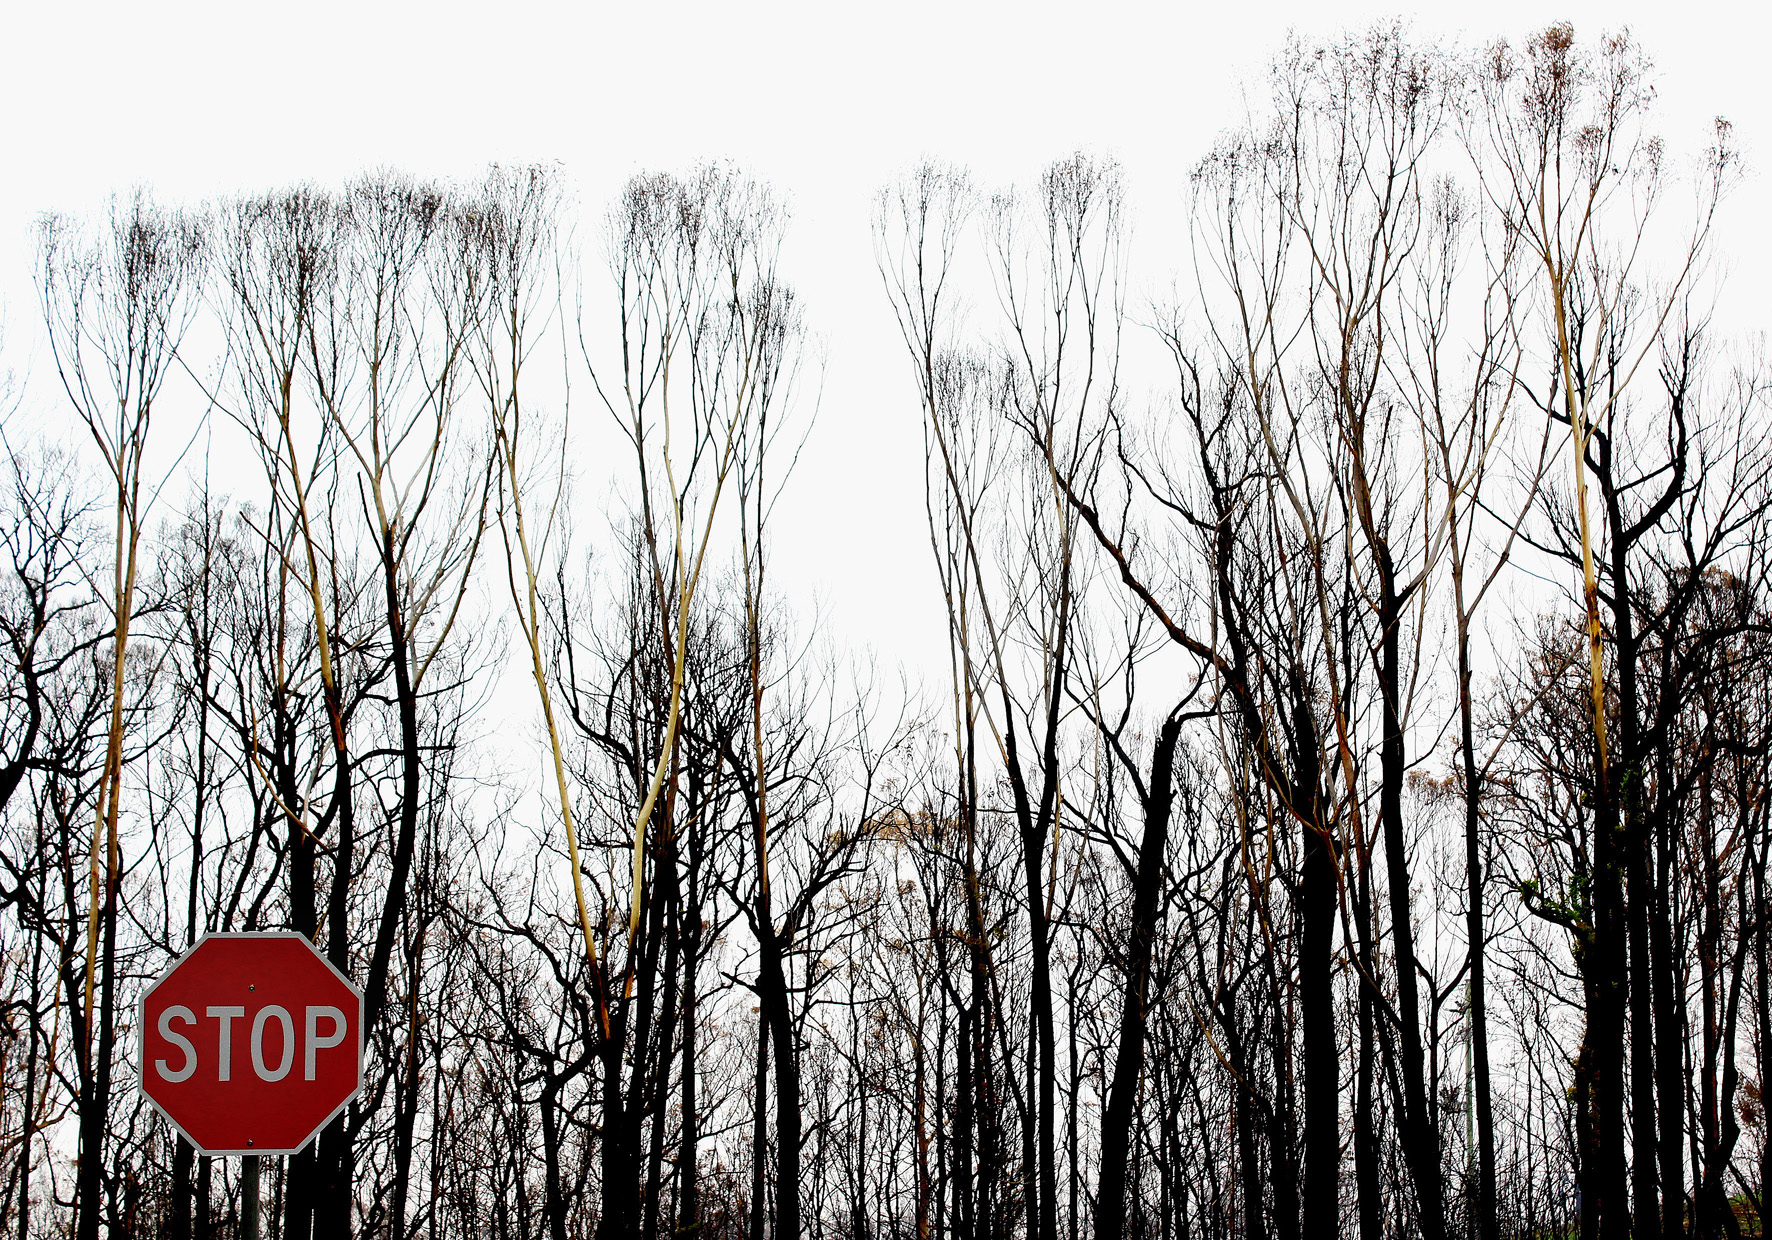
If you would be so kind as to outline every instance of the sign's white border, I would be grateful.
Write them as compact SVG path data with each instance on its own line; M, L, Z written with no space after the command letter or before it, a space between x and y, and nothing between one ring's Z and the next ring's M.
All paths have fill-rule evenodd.
M205 932L143 991L137 1002L137 1083L144 1099L188 1142L200 1153L208 1156L293 1155L307 1149L321 1131L344 1111L363 1089L365 1042L363 992L324 956L305 935L293 930L253 932ZM213 939L297 940L351 992L357 1002L357 1081L351 1092L295 1146L290 1148L246 1148L238 1149L208 1148L201 1145L153 1098L146 1088L146 1004L152 993L202 946Z

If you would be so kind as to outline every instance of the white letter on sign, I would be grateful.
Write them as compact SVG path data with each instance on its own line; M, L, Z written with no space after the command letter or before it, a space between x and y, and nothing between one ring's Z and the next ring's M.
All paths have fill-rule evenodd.
M163 1038L181 1048L184 1054L184 1067L176 1072L169 1070L167 1061L163 1059L155 1060L155 1067L161 1077L169 1082L178 1083L187 1080L195 1071L197 1064L196 1048L186 1037L172 1030L171 1023L174 1019L193 1025L197 1022L197 1018L190 1008L182 1005L175 1005L166 1009L159 1018L158 1031Z
M245 1009L241 1006L210 1006L206 1008L206 1015L219 1019L219 1059L217 1080L225 1082L231 1080L231 1022L233 1018L244 1015Z
M254 1020L251 1038L251 1053L254 1069L260 1079L270 1082L278 1081L288 1074L294 1060L294 1025L290 1013L282 1006L270 1005L259 1010ZM283 1034L282 1059L274 1071L267 1070L263 1057L263 1037L265 1025L270 1018L276 1018L282 1026Z
M305 1027L304 1080L311 1081L316 1079L316 1050L338 1046L345 1039L347 1028L345 1014L335 1006L308 1006L306 1010ZM319 1021L323 1018L333 1021L333 1030L324 1040L318 1036Z

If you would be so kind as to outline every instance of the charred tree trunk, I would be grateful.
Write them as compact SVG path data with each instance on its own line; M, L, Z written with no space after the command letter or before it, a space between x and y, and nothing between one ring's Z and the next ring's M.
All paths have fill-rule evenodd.
M195 1162L195 1150L184 1137L174 1134L175 1150L171 1172L172 1182L169 1225L166 1232L171 1240L191 1240L192 1180Z
M637 1196L638 1155L636 1123L626 1104L622 1053L626 1040L621 1020L612 1014L611 1029L601 1045L602 1132L601 1136L602 1206L596 1240L630 1240L638 1231L640 1224Z
M768 1135L768 1051L770 1026L759 999L759 1006L753 1100L752 1133L752 1171L749 1207L749 1240L765 1240L768 1213L767 1170Z
M1352 905L1359 942L1358 1052L1354 1124L1354 1146L1357 1199L1361 1240L1383 1240L1384 1219L1380 1175L1380 1155L1375 1108L1376 1043L1374 990L1377 978L1375 945L1373 941L1370 864L1361 864Z
M567 1217L568 1205L561 1172L561 1136L559 1120L559 1096L566 1077L544 1066L543 1087L539 1095L538 1108L542 1131L544 1170L544 1218L550 1240L567 1240Z
M763 1016L767 1024L774 1061L776 1144L776 1203L771 1240L798 1240L800 1233L800 1161L802 1130L796 1033L786 978L783 946L778 933L765 927L759 944L760 964L758 988Z
M420 1093L420 1060L419 1050L421 1039L420 984L426 927L421 919L413 946L407 1009L407 1030L404 1063L398 1074L393 1138L394 1170L389 1226L393 1240L404 1240L406 1233L406 1214L410 1193L414 1140Z
M83 1075L79 1114L79 1162L76 1175L77 1209L76 1240L98 1240L105 1203L105 1138L109 1130L115 1047L116 890L116 861L106 844L107 861L101 906L101 944L98 968L96 1049ZM94 1015L89 1012L85 1015L90 1023ZM85 1045L93 1045L89 1035Z
M1132 919L1115 1060L1101 1127L1101 1156L1096 1203L1096 1240L1121 1240L1125 1233L1127 1165L1135 1131L1134 1112L1144 1061L1150 967L1161 913L1161 899L1173 800L1174 761L1182 721L1173 713L1162 725L1154 746L1149 786L1145 794L1143 838L1139 850L1132 897Z
M1299 945L1299 1007L1303 1038L1305 1174L1302 1209L1314 1226L1339 1231L1339 1098L1340 1056L1335 1024L1333 981L1333 940L1340 871L1331 832L1321 813L1315 732L1302 691L1297 689L1295 734L1300 737L1298 772L1293 784L1311 797L1300 816L1303 856L1300 889L1302 924Z
M1467 948L1469 956L1471 1044L1478 1180L1476 1187L1477 1240L1499 1240L1491 1070L1489 1061L1484 918L1485 887L1480 842L1482 773L1476 760L1468 621L1461 616L1459 634L1460 755L1464 787L1464 831L1467 911L1466 916ZM1462 611L1462 580L1457 587ZM1453 570L1461 575L1461 564Z
M697 968L700 956L700 917L696 873L692 867L688 889L688 905L682 920L683 948L680 1139L676 1170L677 1182L677 1209L676 1232L692 1239L701 1229L698 1171L699 1128L697 1086L698 1007Z
M1413 905L1402 811L1405 758L1401 703L1400 638L1402 598L1398 591L1388 549L1380 542L1374 547L1378 564L1380 643L1379 692L1382 718L1380 815L1385 847L1399 1007L1399 1036L1403 1082L1405 1155L1416 1189L1419 1229L1425 1240L1443 1240L1445 1227L1438 1126L1430 1110L1431 1082L1426 1080L1412 915Z

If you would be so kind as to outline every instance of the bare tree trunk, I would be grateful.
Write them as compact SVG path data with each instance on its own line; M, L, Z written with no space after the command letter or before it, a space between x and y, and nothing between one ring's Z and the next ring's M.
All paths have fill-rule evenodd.
M701 1224L698 1171L698 1152L700 1136L697 1093L698 997L697 976L700 950L698 885L695 872L691 870L688 904L680 932L684 935L682 1005L680 1139L676 1170L677 1184L676 1233L693 1238L700 1233Z
M199 1156L196 1183L196 1210L193 1240L215 1240L215 1223L213 1213L213 1160L207 1156Z
M641 1046L641 1058L652 1061L650 1089L643 1078L638 1084L646 1091L645 1108L651 1115L646 1164L642 1235L649 1240L659 1234L665 1121L680 1004L678 994L683 911L678 860L676 780L671 780L663 812L656 858L661 909L654 920L656 933L662 936L664 947L664 991L660 1006L659 1030L652 1046Z
M539 1096L538 1107L542 1131L544 1170L544 1190L543 1213L550 1240L567 1240L567 1222L568 1202L564 1191L561 1170L562 1137L559 1120L559 1094L564 1078L549 1068L544 1068L543 1087Z
M1305 1176L1301 1209L1314 1228L1330 1223L1339 1229L1340 1153L1339 1106L1340 1054L1335 1025L1333 978L1333 944L1339 873L1330 831L1320 815L1316 792L1319 782L1315 749L1300 745L1301 761L1294 785L1311 791L1310 813L1301 816L1303 862L1301 884L1302 924L1299 953L1299 1005L1303 1039ZM1308 707L1301 698L1295 705L1297 735L1308 737L1315 733L1308 718Z
M768 1211L767 1172L768 1128L768 1052L770 1024L759 1002L752 1108L752 1171L749 1204L749 1240L766 1240Z
M1768 900L1766 879L1768 868L1768 853L1772 851L1772 831L1763 835L1760 854L1754 870L1754 896L1755 928L1759 945L1756 974L1757 990L1757 1059L1760 1081L1767 1081L1772 1062L1772 901ZM1772 1139L1762 1133L1759 1162L1759 1195L1756 1205L1764 1233L1766 1219L1772 1214Z
M1485 967L1484 885L1480 841L1482 778L1475 752L1468 619L1463 613L1462 589L1459 585L1459 650L1460 748L1464 789L1464 832L1467 900L1466 927L1470 977L1470 1014L1478 1177L1476 1189L1477 1240L1500 1240L1496 1188L1495 1146ZM1459 574L1461 566L1455 563L1454 573Z
M1378 688L1381 706L1381 822L1384 838L1398 991L1404 1103L1405 1154L1417 1192L1418 1225L1425 1240L1443 1240L1445 1229L1438 1126L1429 1108L1431 1083L1426 1080L1413 927L1413 901L1402 818L1402 796L1405 766L1399 651L1402 601L1395 583L1389 548L1374 538L1379 580L1380 667Z
M800 1233L801 1145L800 1082L796 1038L780 940L775 933L766 929L760 934L758 992L763 1016L769 1030L774 1062L777 1172L774 1227L769 1240L798 1240Z
M180 1135L174 1134L175 1148L172 1170L172 1188L169 1225L167 1231L170 1240L191 1240L192 1177L195 1161L195 1149Z
M1357 1202L1361 1240L1383 1240L1383 1208L1380 1179L1380 1152L1376 1121L1374 1091L1377 1047L1373 991L1377 984L1377 965L1373 943L1371 883L1369 859L1362 857L1352 901L1359 950L1358 1031L1354 1133Z
M421 1024L420 1011L420 984L428 923L421 914L412 949L407 1002L404 1062L397 1076L393 1140L394 1171L389 1217L390 1234L393 1240L405 1240L416 1123L419 1104Z
M1656 1088L1660 1098L1657 1152L1660 1161L1661 1233L1663 1240L1681 1240L1685 1232L1686 1199L1683 1150L1685 1075L1682 1059L1686 1030L1683 992L1676 982L1683 964L1676 959L1672 938L1671 902L1673 857L1669 812L1654 813L1655 870L1651 911L1650 954L1654 1012Z
M602 1047L602 1131L601 1135L602 1207L596 1240L630 1240L639 1230L637 1137L634 1118L625 1105L622 1052L626 1040L618 1018Z
M1036 1130L1023 1140L1037 1145L1037 1162L1029 1162L1029 1174L1038 1178L1031 1183L1036 1240L1057 1240L1056 1215L1056 1141L1055 1118L1056 1050L1050 958L1050 932L1045 907L1044 857L1046 833L1037 827L1022 833L1023 865L1032 949L1030 989L1030 1051L1028 1060L1029 1092L1035 1100Z
M1100 1166L1095 1206L1095 1240L1118 1240L1125 1235L1127 1166L1131 1144L1135 1137L1134 1111L1145 1055L1149 974L1161 912L1160 898L1165 872L1172 803L1175 753L1180 738L1181 718L1172 713L1160 728L1153 749L1150 779L1145 796L1144 825L1132 895L1132 920L1115 1059L1106 1105L1102 1114Z
M957 1007L959 1022L956 1038L955 1116L953 1142L953 1203L951 1211L957 1240L973 1240L979 1233L976 1228L976 1210L973 1186L974 1134L974 1063L977 1039L974 1029L980 984L975 966L972 971L972 1001Z

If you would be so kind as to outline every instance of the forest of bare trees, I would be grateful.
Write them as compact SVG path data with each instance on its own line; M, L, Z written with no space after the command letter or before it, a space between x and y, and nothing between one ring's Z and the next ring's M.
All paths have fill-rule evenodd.
M1180 273L1144 269L1119 166L1079 153L1008 189L934 162L882 179L871 229L896 368L879 379L923 442L925 473L889 495L857 460L855 501L926 513L926 567L879 585L880 606L941 617L946 663L889 670L829 633L779 570L783 497L823 420L818 309L793 292L788 192L722 163L633 178L615 203L577 207L554 168L494 166L477 182L432 183L396 172L183 206L132 191L85 217L45 216L35 238L43 359L0 393L0 1229L12 1237L233 1239L252 1184L267 1238L1185 1240L1760 1236L1772 1169L1763 1094L1772 1054L1772 368L1711 312L1729 244L1718 211L1741 171L1729 129L1663 145L1645 49L1555 25L1513 45L1441 48L1391 26L1281 48L1252 87L1246 121L1192 165L1184 200L1140 205L1138 235L1172 239ZM300 1155L202 1157L140 1096L134 1062L141 991L205 931L303 933L364 992L366 1086Z

